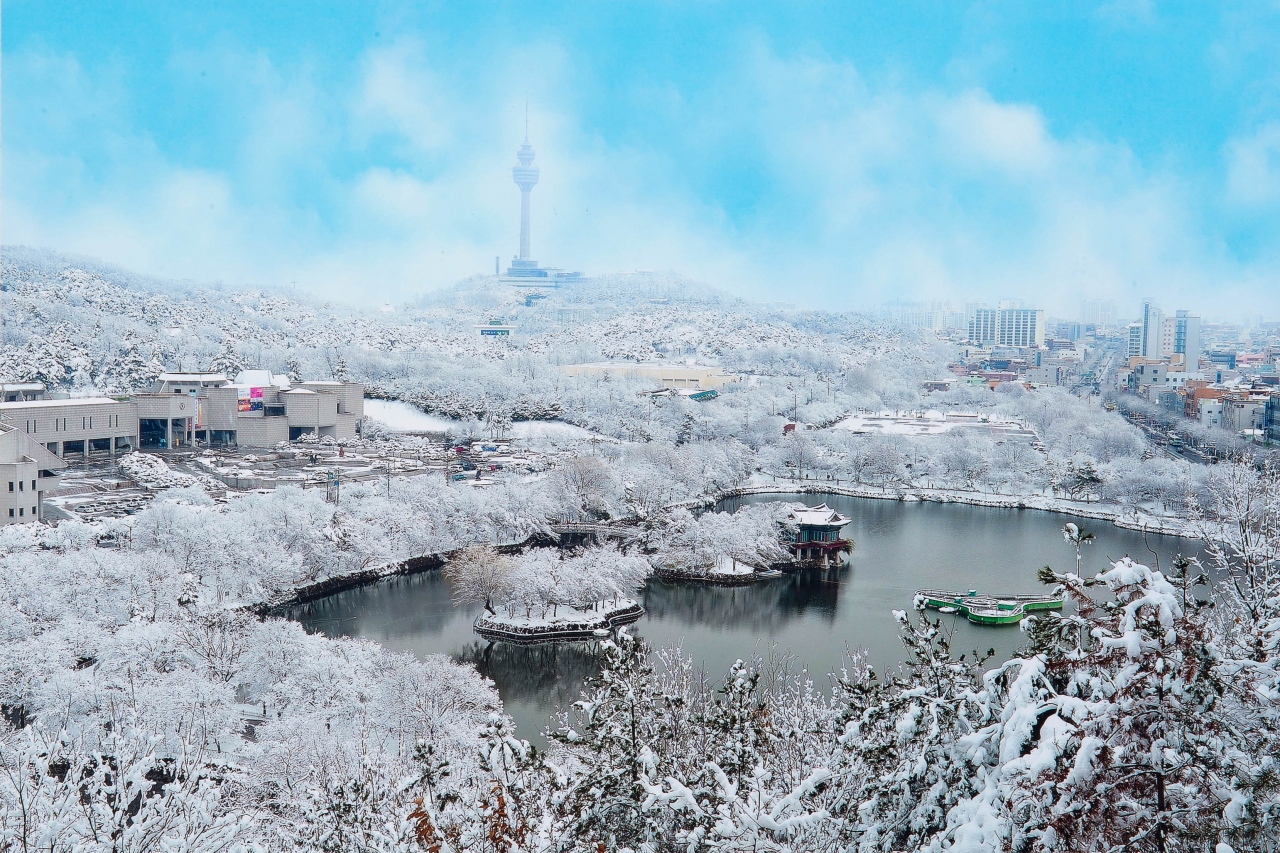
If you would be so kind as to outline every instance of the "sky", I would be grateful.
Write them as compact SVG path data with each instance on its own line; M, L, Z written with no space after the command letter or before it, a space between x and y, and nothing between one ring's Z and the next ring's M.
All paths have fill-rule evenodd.
M1280 318L1280 0L1051 2L791 2L391 3L270 2L156 3L5 0L2 11L0 239L101 258L141 272L239 286L292 285L328 299L374 304L402 301L505 263L518 249L519 193L509 173L527 121L542 179L533 192L532 255L544 264L586 271L671 270L752 299L843 309L874 307L888 300L973 302L1013 297L1070 317L1083 299L1113 299L1130 316L1143 298L1225 319L1257 312Z

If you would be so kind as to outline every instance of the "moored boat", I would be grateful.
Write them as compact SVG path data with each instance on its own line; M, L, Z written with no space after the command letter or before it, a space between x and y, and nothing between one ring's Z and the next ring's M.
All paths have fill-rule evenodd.
M976 624L995 625L1016 624L1028 615L1036 611L1062 609L1064 601L1062 590L1058 589L1048 595L1038 594L1017 594L1005 595L981 594L972 589L962 593L931 589L921 589L916 592L917 600L922 600L925 607L947 614L960 614Z

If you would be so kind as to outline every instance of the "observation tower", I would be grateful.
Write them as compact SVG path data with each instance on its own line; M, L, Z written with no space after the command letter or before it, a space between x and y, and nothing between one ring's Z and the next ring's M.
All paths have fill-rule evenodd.
M524 142L516 152L518 163L512 170L513 181L521 190L521 221L519 251L499 280L517 287L532 288L555 288L564 283L580 280L581 274L560 269L540 267L531 256L531 190L537 185L540 175L539 168L534 165L535 151L528 138L528 118L526 113Z
M535 152L528 139L527 118L525 140L517 152L518 165L512 168L513 180L521 191L521 222L518 261L531 261L530 245L531 217L530 203L532 189L539 181L539 168L533 165Z

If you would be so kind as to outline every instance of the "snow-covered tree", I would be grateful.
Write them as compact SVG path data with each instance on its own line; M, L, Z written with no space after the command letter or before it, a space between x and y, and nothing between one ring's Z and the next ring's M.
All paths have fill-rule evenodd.
M471 546L450 557L444 569L444 576L451 583L455 602L459 604L476 603L482 604L487 612L494 614L497 606L508 601L514 590L513 576L515 568L511 559L498 553L489 547Z

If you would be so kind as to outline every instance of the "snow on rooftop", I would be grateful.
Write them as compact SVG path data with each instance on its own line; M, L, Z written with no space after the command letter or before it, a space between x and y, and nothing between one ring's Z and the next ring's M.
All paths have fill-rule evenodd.
M1007 434L1015 436L1033 436L1022 425L1017 422L988 417L974 413L941 413L931 409L921 417L883 413L877 414L854 414L836 423L832 429L845 429L855 433L867 434L922 436L940 435L955 430L966 430L981 429L993 434Z
M238 372L232 384L237 387L275 387L283 389L288 389L292 386L287 375L281 374L274 374L269 370L255 369Z
M814 507L791 511L791 518L801 525L830 526L843 526L851 521L851 518L842 515L824 503Z
M221 373L167 372L159 375L159 381L164 382L216 382L220 381L225 382L227 378L225 374Z
M36 407L58 407L84 405L95 405L118 404L120 401L104 397L82 397L78 398L50 399L27 401L17 401L0 403L0 410Z

